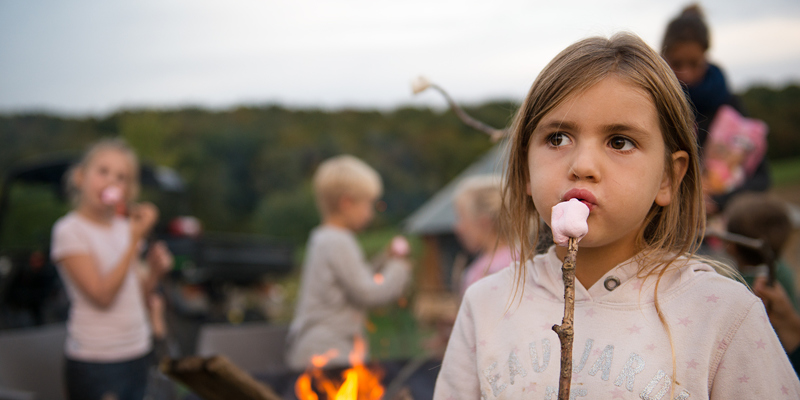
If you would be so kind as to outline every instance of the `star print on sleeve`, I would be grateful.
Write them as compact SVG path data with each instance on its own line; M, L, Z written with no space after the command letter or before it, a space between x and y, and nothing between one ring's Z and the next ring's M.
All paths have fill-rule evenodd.
M759 339L759 340L755 342L757 349L766 349L766 343L761 339Z
M615 387L613 391L609 392L613 397L610 398L612 399L625 399L625 394L627 393L623 390L617 387Z
M708 296L705 296L707 302L717 303L718 299L719 300L721 299L714 294L712 294Z
M687 363L687 369L696 369L699 364L699 363L693 359L688 362Z
M750 378L745 374L740 377L736 379L741 383L746 383L748 382Z
M688 317L684 318L679 318L679 322L678 325L683 325L687 327L692 323L691 319Z
M639 334L642 328L642 327L637 326L634 322L634 325L631 327L627 328L630 334Z
M532 293L531 295L530 293L526 295L525 294L524 298L529 301L534 301L534 297Z

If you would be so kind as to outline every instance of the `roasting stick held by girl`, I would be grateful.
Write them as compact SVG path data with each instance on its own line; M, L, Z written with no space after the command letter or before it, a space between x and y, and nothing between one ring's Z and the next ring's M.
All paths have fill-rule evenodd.
M557 333L561 346L561 357L558 400L568 400L570 396L570 385L572 373L572 354L574 335L575 274L578 243L588 232L587 218L590 212L588 207L576 198L553 205L551 224L554 240L558 246L567 246L568 252L562 265L562 274L565 288L564 293L565 304L562 325L555 325L551 328Z
M558 335L551 327L561 318L561 332L569 333L570 293L565 301L565 276L571 268L569 241L574 252L574 357L566 354L570 398L667 400L708 399L800 398L800 382L769 322L762 302L743 285L716 272L711 263L696 255L705 227L702 180L692 110L675 75L660 55L634 34L622 33L609 38L595 37L582 40L561 51L539 74L515 117L509 139L504 208L509 227L509 241L519 248L518 262L473 284L464 295L437 380L434 399L556 399L562 371L551 357L551 344ZM540 221L551 225L556 243L564 239L558 224L559 203L573 201L588 206L587 229L577 249L578 234L566 232L567 240L539 255L534 251Z

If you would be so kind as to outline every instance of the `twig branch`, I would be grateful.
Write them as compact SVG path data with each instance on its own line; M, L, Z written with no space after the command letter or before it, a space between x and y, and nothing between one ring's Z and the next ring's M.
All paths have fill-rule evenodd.
M576 256L578 247L576 238L570 238L568 245L568 253L564 260L562 267L562 274L565 287L564 291L565 307L564 315L561 325L555 325L551 328L557 333L561 346L561 358L558 400L568 400L570 395L570 390L572 370L572 352L574 337L574 329L573 325L574 319L575 283L575 278Z
M506 129L497 129L471 117L455 102L443 88L435 84L431 83L421 76L413 85L413 90L415 94L423 91L429 88L433 88L442 94L445 98L449 106L457 116L467 125L475 129L483 132L490 136L491 140L495 142L508 135L510 130Z
M775 261L775 255L767 240L761 239L753 238L731 232L714 230L707 230L705 236L706 237L715 237L727 242L752 249L760 253L763 263L767 265L768 269L768 276L767 276L769 285L773 284L775 280L775 272L776 268Z

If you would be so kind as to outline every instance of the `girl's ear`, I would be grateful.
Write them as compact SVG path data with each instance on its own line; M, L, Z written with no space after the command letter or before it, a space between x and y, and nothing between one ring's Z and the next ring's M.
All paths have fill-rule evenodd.
M72 185L77 191L81 187L83 182L84 176L84 166L77 166L69 170L69 180L72 184Z
M681 150L675 152L671 155L672 159L672 175L676 181L673 183L669 174L665 169L660 188L654 202L660 206L664 207L670 204L673 196L674 190L682 180L688 168L689 159L688 152Z
M481 215L475 217L479 225L483 230L485 232L494 231L492 219L489 216L485 215Z

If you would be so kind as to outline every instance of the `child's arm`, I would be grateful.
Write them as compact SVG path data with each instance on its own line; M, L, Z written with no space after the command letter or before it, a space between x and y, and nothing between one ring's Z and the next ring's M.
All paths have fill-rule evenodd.
M721 354L721 360L710 382L711 386L709 391L711 399L761 399L800 398L800 382L772 328L769 323L762 302L755 301L737 329L724 337L718 347Z
M326 250L330 265L336 281L343 288L348 299L355 304L364 307L373 307L382 305L399 297L409 278L410 272L410 266L406 260L394 257L389 259L381 272L376 274L370 265L363 260L359 248L349 243L341 243L337 242L330 243Z
M141 277L142 283L142 290L146 297L154 291L160 280L173 266L174 259L171 253L163 241L159 241L152 244L147 254L146 259L148 266L147 270L143 272Z
M78 254L66 256L59 261L65 272L80 291L97 306L104 309L111 305L122 285L133 260L137 257L138 245L141 240L157 220L157 211L153 205L140 205L133 211L130 224L131 228L131 242L113 269L105 274L101 274L93 256L89 254Z
M434 400L441 400L454 398L461 399L477 399L482 398L479 383L479 372L477 368L476 354L477 348L475 328L469 292L461 306L448 342L441 369L437 378L434 395Z
M770 321L787 353L792 353L800 347L800 315L796 312L790 299L783 287L779 283L772 286L767 285L766 278L757 278L753 286L754 292L764 301Z

